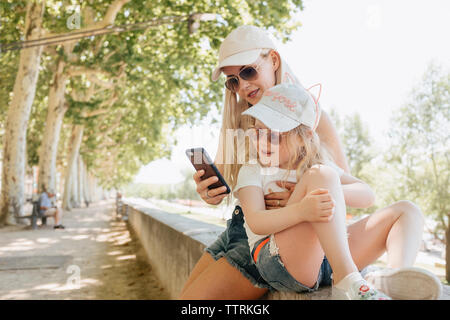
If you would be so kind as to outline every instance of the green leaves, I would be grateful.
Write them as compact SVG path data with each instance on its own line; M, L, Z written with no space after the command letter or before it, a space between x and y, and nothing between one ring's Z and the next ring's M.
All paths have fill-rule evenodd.
M450 168L448 143L450 139L449 126L450 128L450 73L432 62L425 73L421 82L413 89L409 100L392 118L393 127L390 133L393 142L390 147L392 163L405 183L400 188L402 194L416 200L423 211L441 221L441 229L446 227L445 217L450 209L450 200L448 196L450 189Z
M48 93L48 85L52 78L55 59L64 55L66 69L81 68L101 71L98 81L111 82L112 86L103 88L91 81L87 75L69 77L66 90L66 102L69 107L64 121L67 127L73 123L85 125L85 137L81 150L87 164L98 173L98 177L107 185L118 185L128 182L142 165L162 156L168 156L171 148L170 134L182 124L200 122L213 108L220 109L223 101L223 83L210 81L211 72L217 63L217 52L222 40L237 26L251 23L269 29L283 40L287 39L291 31L299 26L290 20L301 7L302 1L257 2L232 0L203 1L187 0L183 1L132 1L126 4L118 14L115 21L116 26L143 22L160 21L156 25L143 29L80 39L75 45L71 55L65 55L61 45L45 51L33 111L29 136L29 146L32 163L36 163L37 150L45 119L46 97ZM76 12L80 12L80 28L85 27L89 21L100 21L113 1L50 1L44 16L44 25L48 32L54 34L71 32L67 25L68 18ZM0 7L2 19L1 33L9 35L2 42L19 41L24 13L13 9L25 7L26 1L11 3L2 2ZM0 98L6 102L14 80L14 73L17 66L17 51L0 56L2 74L7 76L0 79ZM210 21L191 20L191 29L187 18L194 13L212 13L217 18ZM184 18L177 22L167 23L161 20L171 16ZM91 117L85 115L103 109L108 111ZM0 109L0 116L6 103Z

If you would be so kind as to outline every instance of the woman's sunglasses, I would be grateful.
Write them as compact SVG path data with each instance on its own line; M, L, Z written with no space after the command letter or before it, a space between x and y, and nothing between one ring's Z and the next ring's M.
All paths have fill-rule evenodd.
M232 92L235 93L238 91L240 83L239 82L239 78L240 78L246 81L252 81L257 79L258 77L258 70L260 66L260 64L256 66L250 66L246 67L239 72L238 76L229 76L225 82L225 87Z

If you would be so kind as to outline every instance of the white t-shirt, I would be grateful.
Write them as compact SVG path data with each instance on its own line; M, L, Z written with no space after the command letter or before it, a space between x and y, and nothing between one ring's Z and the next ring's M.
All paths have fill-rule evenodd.
M237 194L238 190L244 187L251 186L255 186L260 187L263 191L264 195L269 194L269 189L273 192L287 191L276 184L276 181L281 180L297 183L296 174L296 170L288 170L275 167L262 167L258 164L246 164L241 167L239 172L236 186L233 192L234 195L238 200L237 206L240 204L239 198ZM251 253L254 246L257 241L269 235L260 235L253 233L244 218L244 227L247 234L250 251ZM337 171L340 177L345 172L332 162L325 163Z

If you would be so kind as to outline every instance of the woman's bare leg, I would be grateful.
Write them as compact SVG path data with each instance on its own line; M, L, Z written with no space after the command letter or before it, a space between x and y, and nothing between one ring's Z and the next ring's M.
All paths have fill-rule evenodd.
M181 291L180 296L182 296L183 295L185 290L190 286L192 282L196 280L197 278L201 273L215 262L214 258L209 254L209 253L205 252L203 254L192 270L188 278Z
M245 276L241 274L239 270L229 264L225 258L221 258L216 261L208 254L209 258L202 257L203 261L194 274L192 272L188 283L183 290L180 299L187 300L213 300L217 299L234 300L240 300L257 299L266 293L267 289L259 288L255 287ZM214 260L209 264L208 259Z
M388 267L395 268L405 267L413 265L419 249L422 238L424 219L421 210L410 201L399 201L385 208L379 210L369 216L354 223L348 227L349 240L349 246L355 263L360 270L372 263L387 251L388 263Z
M415 205L408 201L400 201L377 211L373 214L352 224L348 229L350 235L349 243L354 260L360 270L376 260L385 252L387 252L387 266L394 269L366 273L366 280L380 290L395 299L410 299L419 300L438 299L442 292L442 287L438 278L431 273L420 268L411 269L403 267L410 267L414 264L422 239L424 220L421 210Z

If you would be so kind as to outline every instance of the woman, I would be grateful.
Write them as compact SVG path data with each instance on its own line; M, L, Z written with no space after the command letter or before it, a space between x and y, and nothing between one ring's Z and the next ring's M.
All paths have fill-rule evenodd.
M287 82L298 83L297 79L290 70L286 62L282 60L273 43L263 30L253 26L241 26L231 32L224 40L219 51L219 66L213 71L212 80L217 80L222 72L227 77L223 121L219 146L215 161L216 166L233 189L236 184L237 174L242 164L239 151L243 149L239 142L226 140L229 133L241 129L245 130L254 125L240 116L242 112L259 101L265 90L277 84ZM441 292L441 287L437 278L430 273L416 268L405 268L413 265L421 242L424 220L420 208L408 201L399 201L347 227L349 247L355 264L360 271L387 251L388 269L371 273L365 276L378 289L395 299L437 299ZM243 216L241 208L237 206L231 219L227 222L227 229L205 252L192 271L180 295L180 299L256 299L262 296L270 287L260 276L250 256L246 233L243 224ZM321 141L328 149L337 165L349 173L349 169L337 133L328 115L322 111L318 123L316 131ZM216 205L226 196L221 188L209 190L208 186L217 181L217 177L211 177L202 181L201 176L205 173L201 171L194 174L194 179L197 185L197 191L206 203ZM283 190L265 196L266 207L272 209L285 206L295 185L286 183ZM343 187L347 206L358 206L349 202L345 194L351 192ZM402 284L409 283L405 290L400 286L393 286L400 280Z

